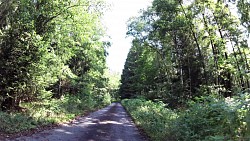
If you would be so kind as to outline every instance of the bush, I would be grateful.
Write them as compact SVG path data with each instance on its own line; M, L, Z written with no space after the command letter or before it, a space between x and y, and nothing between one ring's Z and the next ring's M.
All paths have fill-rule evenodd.
M155 103L151 101L147 101L142 99L126 99L122 101L123 106L124 105L135 121L136 124L143 128L146 133L154 140L161 140L198 141L236 141L240 140L243 141L250 141L250 94L242 94L242 95L232 98L219 99L211 97L202 97L191 102L189 108L185 110L181 110L177 112L167 109L163 103L159 102Z
M245 96L241 97L229 98L219 100L211 97L206 97L201 101L192 104L189 109L179 114L179 116L176 120L172 131L175 136L175 140L212 140L210 141L219 140L249 140L249 128L246 126L249 126L249 108L244 108L249 104L248 100L244 98Z
M92 111L98 108L105 106L103 103L97 103L93 98L89 97L85 99L80 98L76 96L65 96L67 97L63 97L60 99L55 99L45 100L40 102L22 103L21 106L28 110L24 113L6 113L0 112L0 132L9 133L14 133L27 130L34 128L38 127L36 126L46 125L64 122L68 121L74 118L78 115L80 115L86 112Z
M166 106L161 102L159 102L155 103L151 101L147 101L142 99L132 99L130 100L126 99L122 101L122 104L127 110L131 115L137 125L143 129L149 136L152 140L166 140L166 137L172 136L169 129L172 127L172 121L176 119L177 115L171 110L164 108Z
M15 114L9 114L1 112L0 113L0 132L11 133L19 132L25 130L35 128L37 123L32 117L25 116L19 113Z

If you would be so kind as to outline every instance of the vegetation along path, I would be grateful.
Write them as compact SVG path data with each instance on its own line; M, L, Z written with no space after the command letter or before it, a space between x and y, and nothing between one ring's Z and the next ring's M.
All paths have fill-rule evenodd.
M126 112L122 106L118 103L112 103L111 105L96 112L92 113L88 116L82 117L75 121L71 124L65 124L60 127L56 129L48 130L35 134L31 136L27 137L25 136L13 140L18 141L68 141L72 140L77 141L111 141L109 140L116 141L141 141L146 139L140 134L138 130L134 125L131 119Z

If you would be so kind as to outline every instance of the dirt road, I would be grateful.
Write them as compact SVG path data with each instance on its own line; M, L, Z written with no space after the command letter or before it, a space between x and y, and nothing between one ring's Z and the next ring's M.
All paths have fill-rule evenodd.
M61 126L56 129L48 130L35 134L29 137L21 137L13 140L16 141L145 141L146 139L139 133L137 128L134 125L124 109L119 103L114 103L109 106L96 112L89 114L89 116L83 117L75 121L69 125L66 124Z

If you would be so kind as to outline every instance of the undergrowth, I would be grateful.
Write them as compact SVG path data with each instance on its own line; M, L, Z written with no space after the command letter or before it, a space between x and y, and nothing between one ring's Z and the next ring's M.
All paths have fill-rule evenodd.
M156 141L159 140L165 140L166 137L171 136L171 132L169 132L169 130L172 126L172 122L177 119L177 115L174 111L164 108L164 104L160 102L155 103L151 101L147 101L143 99L124 99L126 100L122 100L122 104L130 114L134 120L137 125L142 128L151 139Z
M69 97L64 97L60 99L56 99L46 100L40 102L22 103L21 106L28 110L27 111L20 113L5 113L0 111L0 132L7 133L17 133L17 132L29 130L37 127L40 126L53 124L65 122L75 118L76 116L81 115L83 114L105 106L110 103L105 102L99 103L95 102L92 98L83 99L79 99L78 97L71 96Z
M150 136L152 140L161 141L169 140L170 141L226 141L250 141L250 94L243 94L232 98L220 99L212 97L202 97L193 101L189 102L189 108L185 109L181 109L180 108L178 112L173 110L168 109L165 105L159 102L155 103L151 101L147 101L143 99L126 99L122 101L122 103L135 121L136 124L143 128L146 133Z

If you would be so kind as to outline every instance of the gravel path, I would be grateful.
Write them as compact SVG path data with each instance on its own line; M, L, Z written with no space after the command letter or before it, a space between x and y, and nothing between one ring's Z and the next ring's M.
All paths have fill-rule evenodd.
M21 137L13 140L16 141L144 141L147 139L141 135L138 130L134 125L131 119L126 112L122 106L118 103L112 103L111 105L96 112L89 114L89 116L83 117L80 118L69 125L65 124L61 126L56 129L48 130L35 134L29 137Z

